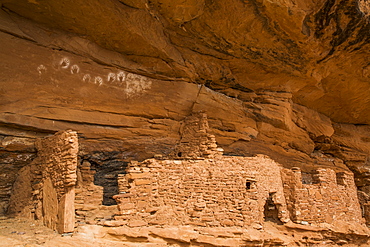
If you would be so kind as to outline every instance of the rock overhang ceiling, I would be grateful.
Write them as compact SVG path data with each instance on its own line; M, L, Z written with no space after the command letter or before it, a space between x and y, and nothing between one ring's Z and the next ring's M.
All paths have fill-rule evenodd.
M101 1L56 1L36 0L32 1L20 0L15 1L1 0L1 9L10 15L29 19L45 27L67 33L71 39L60 41L60 47L78 54L84 56L84 49L91 50L97 45L118 55L108 61L95 55L95 59L110 66L121 68L156 79L184 81L202 84L217 91L242 99L243 93L264 90L291 92L295 102L319 111L337 122L360 124L368 124L370 120L367 110L370 103L369 83L370 71L368 54L369 42L369 9L367 1L321 0L292 1L288 0L270 1L259 0L243 1L238 0L210 1L181 0L133 1L129 0ZM77 45L86 47L78 50Z
M367 1L264 1L260 0L242 1L128 1L66 1L22 0L16 1L0 0L0 176L5 177L0 182L0 213L6 211L13 184L20 169L31 162L37 156L34 144L36 138L47 136L61 130L74 130L78 132L80 146L79 160L90 162L100 175L121 169L128 161L169 155L179 143L185 118L196 112L204 112L208 116L210 131L227 155L253 156L257 154L266 154L286 168L298 167L308 173L318 168L326 167L337 171L352 170L359 193L370 202L370 159L369 116L367 112L370 103L369 92L370 63L368 57L369 25Z

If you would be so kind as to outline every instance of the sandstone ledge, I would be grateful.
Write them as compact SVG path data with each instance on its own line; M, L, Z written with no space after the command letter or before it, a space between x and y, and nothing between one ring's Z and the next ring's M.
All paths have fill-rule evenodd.
M212 228L184 226L172 226L158 227L154 226L136 227L131 228L126 226L114 227L106 227L94 225L78 226L75 236L88 239L95 239L108 240L125 244L129 246L232 246L308 246L312 245L317 246L348 246L352 245L361 246L367 246L370 232L365 228L355 232L351 231L344 232L335 230L324 226L320 227L304 226L291 223L287 225L277 225L273 223L266 223L263 229L259 230L252 228L228 227Z

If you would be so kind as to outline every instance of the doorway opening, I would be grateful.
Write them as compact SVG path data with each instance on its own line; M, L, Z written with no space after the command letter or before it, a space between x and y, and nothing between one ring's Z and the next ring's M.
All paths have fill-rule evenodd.
M270 221L279 224L283 224L280 220L278 216L278 208L273 199L275 194L275 192L271 192L273 193L269 193L269 195L266 201L264 208L264 217L265 221Z

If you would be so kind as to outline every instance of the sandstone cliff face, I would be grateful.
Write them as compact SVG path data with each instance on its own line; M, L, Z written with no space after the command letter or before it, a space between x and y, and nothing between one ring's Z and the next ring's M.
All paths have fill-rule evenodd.
M369 120L365 113L369 105L367 96L368 62L367 58L369 37L366 31L369 27L368 19L369 7L365 0L342 1L338 0L272 1L257 0L249 1L191 1L146 0L138 1L90 1L86 3L67 0L63 1L22 1L2 0L2 9L7 12L31 20L48 27L69 33L59 34L50 30L47 35L37 35L33 29L20 27L24 36L44 45L67 50L85 56L91 56L105 64L119 67L157 78L171 80L175 79L205 84L215 89L234 88L238 91L268 89L293 92L296 100L331 117L336 121L366 124ZM102 54L95 45L115 52L109 56Z
M370 150L369 127L370 120L367 110L370 105L369 82L369 7L366 1L314 0L290 1L286 0L218 1L117 0L113 1L49 1L1 0L0 23L0 142L0 193L1 213L6 210L13 183L20 168L32 161L35 156L34 139L67 129L76 130L80 137L80 159L90 161L99 172L110 172L115 169L121 169L128 160L143 160L156 154L169 155L179 141L182 121L193 112L207 112L212 133L226 154L248 156L263 153L287 167L297 166L306 171L319 167L331 167L337 170L351 169L355 173L357 186L367 194L370 190L369 154Z

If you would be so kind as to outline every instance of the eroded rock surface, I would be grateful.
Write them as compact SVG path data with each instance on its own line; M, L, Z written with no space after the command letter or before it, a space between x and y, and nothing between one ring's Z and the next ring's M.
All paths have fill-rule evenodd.
M160 79L181 80L201 83L218 90L231 89L238 91L246 91L264 89L294 92L295 100L331 117L336 121L355 123L368 123L369 119L366 113L368 106L368 62L367 58L369 37L368 4L365 0L335 1L330 0L280 1L265 1L261 0L245 1L170 1L166 0L144 1L91 1L87 4L70 0L60 1L22 1L2 0L3 15L18 19L11 28L9 21L3 30L53 48L66 50L85 56L91 57L102 63L123 68ZM29 25L25 27L24 17L59 32L52 31L40 36ZM98 47L102 47L110 51L101 52Z
M207 112L209 123L209 133L228 155L252 156L258 154L266 154L286 168L298 167L308 173L319 168L329 168L338 172L353 171L363 204L370 199L370 171L369 96L369 4L366 0L242 1L235 0L205 1L132 0L92 1L0 0L0 8L0 154L0 214L7 211L14 181L21 169L32 162L36 156L35 139L69 129L78 131L80 147L78 168L85 184L94 178L97 182L91 186L91 191L104 194L103 208L115 203L110 196L117 194L115 178L132 159L140 161L155 156L165 157L177 152L175 146L180 140L185 118L196 112ZM85 190L78 190L82 203L85 199Z

